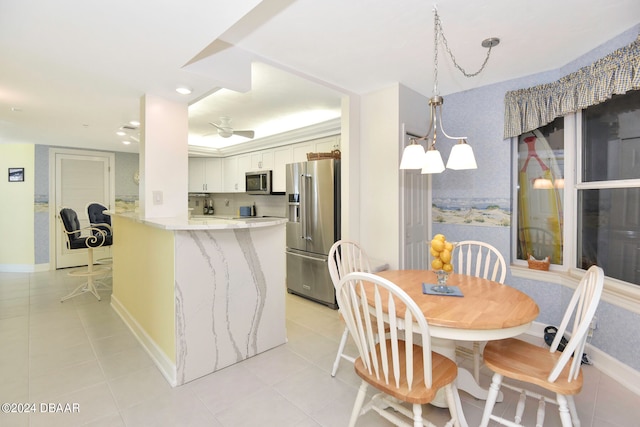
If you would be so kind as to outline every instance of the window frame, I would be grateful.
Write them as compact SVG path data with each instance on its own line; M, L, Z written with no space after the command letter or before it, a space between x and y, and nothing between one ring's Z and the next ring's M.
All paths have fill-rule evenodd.
M550 264L549 272L529 269L526 260L517 259L517 244L518 232L517 228L518 208L518 144L519 136L510 138L512 150L512 192L511 261L510 269L513 276L534 280L553 283L575 288L586 270L576 268L577 246L577 205L578 191L586 189L621 188L640 187L640 179L605 181L583 182L581 174L582 144L578 143L582 137L582 110L564 116L564 196L563 216L564 220L563 239L563 264ZM631 311L640 314L640 284L631 283L605 276L603 300Z

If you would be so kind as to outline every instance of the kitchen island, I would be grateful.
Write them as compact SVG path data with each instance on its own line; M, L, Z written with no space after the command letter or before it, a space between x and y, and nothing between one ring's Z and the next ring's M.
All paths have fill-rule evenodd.
M178 386L282 344L286 341L285 318L285 218L204 219L168 218L144 219L128 214L111 214L114 233L113 256L113 290L111 305L135 334L172 386Z

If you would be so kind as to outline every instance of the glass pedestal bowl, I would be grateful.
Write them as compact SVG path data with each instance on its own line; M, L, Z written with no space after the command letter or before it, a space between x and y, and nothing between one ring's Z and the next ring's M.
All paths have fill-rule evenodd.
M450 273L446 271L442 270L434 270L437 278L437 284L431 287L431 290L434 292L444 294L450 294L455 292L455 290L451 288L447 285L447 280Z

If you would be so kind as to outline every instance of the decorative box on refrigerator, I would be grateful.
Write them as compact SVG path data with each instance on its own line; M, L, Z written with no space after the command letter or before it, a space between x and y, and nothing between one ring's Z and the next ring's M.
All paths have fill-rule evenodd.
M340 160L325 159L313 161L289 164L286 167L286 190L288 205L288 221L286 225L286 233L287 291L324 304L332 308L337 308L334 286L329 275L327 264L328 253L334 242L340 239Z

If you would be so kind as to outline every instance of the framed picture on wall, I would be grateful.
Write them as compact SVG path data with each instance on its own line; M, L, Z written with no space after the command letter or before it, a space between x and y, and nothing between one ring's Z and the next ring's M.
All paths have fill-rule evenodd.
M8 181L11 182L23 182L24 180L24 168L8 168Z

